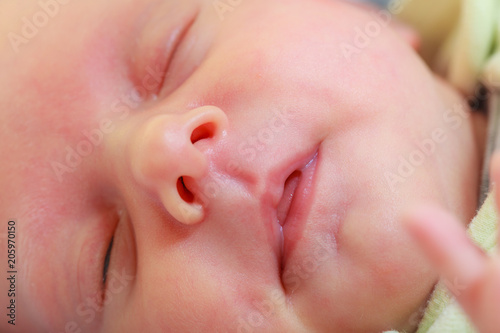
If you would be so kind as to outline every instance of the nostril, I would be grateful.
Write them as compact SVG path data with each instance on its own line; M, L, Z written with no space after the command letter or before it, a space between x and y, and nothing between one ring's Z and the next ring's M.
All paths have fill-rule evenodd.
M194 130L191 135L191 141L193 144L201 140L211 138L213 137L215 133L216 127L214 123L205 123Z
M180 177L177 182L177 189L180 196L185 202L189 203L193 203L194 201L194 196L192 192L187 188L184 182L184 178L182 177Z

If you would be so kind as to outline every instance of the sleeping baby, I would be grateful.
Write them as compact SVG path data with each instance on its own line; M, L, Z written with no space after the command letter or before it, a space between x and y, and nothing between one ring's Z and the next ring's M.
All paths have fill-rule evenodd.
M434 296L440 276L452 286L457 277L460 292L455 295L476 326L486 332L496 332L500 299L498 259L489 259L464 236L466 227L476 214L485 142L486 115L469 107L467 96L448 81L435 75L417 53L419 38L414 31L394 20L392 13L341 0L120 0L98 1L57 0L23 1L5 0L0 3L1 52L0 101L1 144L0 191L1 250L4 278L0 279L1 332L350 332L417 331ZM15 273L9 273L7 249L14 237ZM499 163L491 175L500 182Z

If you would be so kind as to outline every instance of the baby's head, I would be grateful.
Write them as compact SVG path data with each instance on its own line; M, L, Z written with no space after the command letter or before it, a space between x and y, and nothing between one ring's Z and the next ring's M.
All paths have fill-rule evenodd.
M451 209L466 221L475 213L480 161L472 117L463 98L432 74L413 49L413 36L390 23L392 16L338 0L273 0L231 1L193 0L31 1L31 5L12 0L0 3L2 44L0 90L1 153L4 158L0 166L0 208L3 232L7 232L7 221L16 220L17 317L15 328L2 319L0 331L99 332L366 332L414 328L437 276L409 239L399 218L402 211L415 201L426 200ZM2 306L8 304L6 279L0 283ZM6 236L1 241L6 263Z

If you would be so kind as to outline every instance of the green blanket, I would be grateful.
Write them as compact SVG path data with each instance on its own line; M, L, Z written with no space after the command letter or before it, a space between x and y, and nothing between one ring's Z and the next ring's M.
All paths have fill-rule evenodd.
M423 38L423 48L428 62L436 71L442 74L453 84L467 95L472 95L479 80L489 87L500 89L500 0L442 0L438 2L431 0L392 0L391 3L400 3L404 10L400 15L403 20L416 27L419 31ZM429 59L428 54L431 54L433 59ZM429 51L429 47L434 50Z

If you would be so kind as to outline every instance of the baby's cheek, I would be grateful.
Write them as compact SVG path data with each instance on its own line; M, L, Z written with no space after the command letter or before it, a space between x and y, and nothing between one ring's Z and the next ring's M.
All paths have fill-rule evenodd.
M404 227L397 218L389 213L389 209L382 210L373 207L373 209L364 209L370 213L361 212L352 214L346 223L339 242L343 243L339 246L346 256L348 264L353 270L358 271L356 275L361 278L358 282L366 288L372 299L366 301L374 306L377 304L382 307L387 315L404 327L413 326L410 322L417 314L419 310L425 303L437 279L437 276L414 245Z
M120 306L108 312L107 324L110 332L132 331L132 326L136 331L157 332L170 332L205 331L210 332L220 330L220 328L233 328L236 332L237 320L237 311L240 302L237 297L240 293L233 274L222 264L215 267L197 259L192 255L182 251L164 252L162 256L151 254L149 259L144 259L136 277L134 290L128 299L124 300ZM122 317L126 319L122 322L117 322L116 318ZM124 311L127 315L123 316Z

